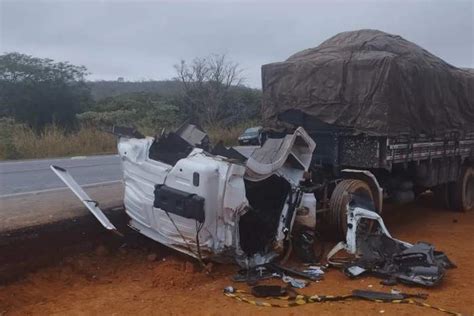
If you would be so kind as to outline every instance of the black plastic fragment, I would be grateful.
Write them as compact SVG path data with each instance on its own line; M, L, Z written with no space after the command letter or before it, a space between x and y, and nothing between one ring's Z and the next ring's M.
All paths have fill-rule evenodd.
M238 151L231 147L229 148L225 147L222 141L221 141L215 145L213 149L212 148L211 154L220 156L236 160L240 162L244 162L248 159L247 158L238 152Z
M270 285L261 285L259 286L255 286L251 289L251 293L256 297L276 297L285 296L287 293L287 289L280 286Z
M174 133L169 133L159 137L154 141L150 147L149 152L149 158L158 161L171 165L175 165L178 160L185 158L191 153L191 151L195 148L186 141L178 135Z

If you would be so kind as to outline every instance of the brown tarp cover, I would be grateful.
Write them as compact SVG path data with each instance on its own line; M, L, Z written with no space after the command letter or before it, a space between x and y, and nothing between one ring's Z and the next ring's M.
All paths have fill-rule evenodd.
M278 116L288 110L298 110L323 122L378 134L392 134L403 133L418 134L423 133L431 135L452 131L474 131L474 72L454 67L415 44L400 37L375 30L360 30L341 33L327 40L317 47L302 51L291 56L286 61L262 65L263 106L262 113L267 126L281 127L282 123L278 121Z

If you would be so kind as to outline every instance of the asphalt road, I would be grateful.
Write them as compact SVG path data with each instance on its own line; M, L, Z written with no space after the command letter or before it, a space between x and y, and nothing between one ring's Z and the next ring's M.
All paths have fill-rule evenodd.
M85 215L90 215L88 211L77 198L50 169L50 164L65 168L84 189L91 198L99 202L102 210L111 210L121 208L123 204L123 194L122 173L120 165L120 158L116 155L105 155L103 156L87 156L67 158L47 159L0 162L0 233L18 230L66 220L74 220ZM236 148L244 155L250 155L254 148Z
M121 181L122 175L120 164L120 158L116 155L106 155L102 156L95 156L49 159L0 162L0 198L24 194L32 192L33 193L58 190L65 187L64 183L48 168L51 164L66 168L80 185L105 184L110 184Z

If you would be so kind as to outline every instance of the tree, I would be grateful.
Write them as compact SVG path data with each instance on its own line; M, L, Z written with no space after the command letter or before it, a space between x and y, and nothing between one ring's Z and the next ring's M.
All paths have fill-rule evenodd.
M183 85L183 99L181 105L183 110L188 114L190 119L199 123L209 125L217 125L222 122L228 113L231 106L230 101L233 88L241 86L243 81L242 71L237 63L227 60L226 55L213 55L203 58L195 58L189 65L184 59L174 67L177 73L177 78Z
M225 114L221 121L223 126L232 125L242 122L260 120L261 118L261 107L262 91L258 89L254 89L246 87L242 87L234 87L229 90L229 96L226 102L227 105Z
M55 62L50 59L37 58L15 52L6 54L0 56L0 115L13 117L18 121L23 122L37 130L41 130L45 125L53 123L69 128L74 125L76 113L79 113L84 105L91 101L90 91L84 80L87 73L86 67L72 65L67 62Z
M78 119L83 123L90 125L102 126L107 125L117 125L138 127L156 131L162 128L168 128L177 124L178 118L178 108L171 103L167 98L155 93L139 92L135 92L106 98L99 101L88 111L77 115Z

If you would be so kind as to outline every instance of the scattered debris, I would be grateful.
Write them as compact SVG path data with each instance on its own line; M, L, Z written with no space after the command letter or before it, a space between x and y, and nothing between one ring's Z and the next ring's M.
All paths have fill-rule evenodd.
M361 256L347 266L344 271L349 277L354 277L348 268L355 266L361 268L366 272L372 272L383 277L390 277L392 281L397 280L403 283L426 286L433 286L438 284L444 276L446 268L447 269L456 267L443 253L435 251L432 245L425 243L419 243L407 248L403 245L397 243L383 235L371 235L361 243Z
M309 275L313 275L316 277L322 277L325 273L322 269L321 267L317 266L309 266L308 268L302 271L302 272L307 274Z
M232 277L232 280L236 282L245 282L250 285L254 285L263 280L274 278L280 278L285 283L289 284L295 288L303 288L307 286L309 281L318 281L323 278L324 272L319 266L311 266L304 270L299 270L292 268L286 267L276 263L269 263L264 265L255 267L248 269L240 269L237 274ZM305 280L289 276L291 275L304 278Z
M345 274L350 277L356 277L369 272L382 277L389 278L381 282L387 285L393 285L398 281L409 284L427 286L434 286L439 283L444 276L446 269L454 268L455 266L444 253L434 250L433 246L427 243L421 242L412 245L408 243L392 238L379 215L372 211L365 201L354 195L351 201L347 206L348 220L347 240L336 245L328 254L328 261L336 266L342 266ZM343 249L357 257L349 262L337 262L332 259L336 253ZM364 226L371 225L378 225L375 233L370 233Z
M296 276L301 277L307 279L311 281L318 281L322 279L323 278L323 274L317 274L313 272L308 273L308 272L301 271L293 268L286 267L282 265L275 263L270 263L266 265L268 268L281 275L287 274Z
M285 275L282 276L282 281L285 283L289 284L294 288L298 288L300 289L306 287L308 284L308 282L304 280L300 279L298 279Z

